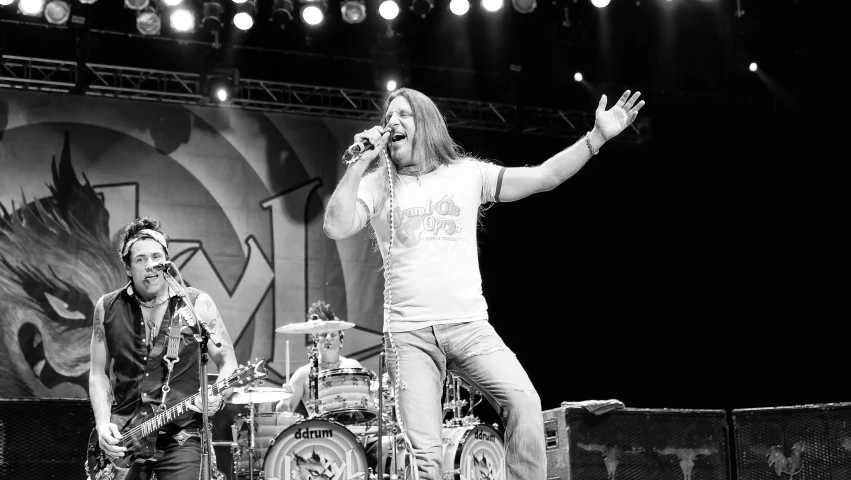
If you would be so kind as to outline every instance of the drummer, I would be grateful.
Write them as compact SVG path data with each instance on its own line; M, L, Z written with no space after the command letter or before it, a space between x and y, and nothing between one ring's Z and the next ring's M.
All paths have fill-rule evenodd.
M344 333L343 330L318 334L319 371L342 368L362 368L361 364L356 360L343 357L340 353L343 343ZM282 387L286 389L291 388L294 393L289 397L280 401L276 407L276 412L295 412L300 402L306 405L309 400L309 381L310 365L306 364L297 369L292 375L287 384ZM320 300L312 304L307 311L307 321L333 321L340 320L336 316L328 303Z

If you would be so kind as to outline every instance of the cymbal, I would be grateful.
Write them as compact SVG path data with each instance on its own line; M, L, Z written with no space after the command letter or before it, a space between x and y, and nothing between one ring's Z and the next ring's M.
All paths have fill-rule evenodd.
M349 322L336 320L332 321L322 320L317 320L300 323L292 323L275 329L276 332L290 334L321 334L353 328L356 324Z
M252 404L278 401L289 398L294 394L281 388L267 387L250 387L235 389L232 395L228 400L228 403L237 404Z

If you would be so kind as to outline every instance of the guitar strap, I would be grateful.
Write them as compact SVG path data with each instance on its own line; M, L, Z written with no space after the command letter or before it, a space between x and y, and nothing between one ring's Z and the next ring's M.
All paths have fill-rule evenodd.
M170 389L169 383L174 364L180 360L179 353L181 323L180 320L180 315L173 315L171 321L169 332L167 352L164 358L167 368L167 374L162 389L163 393L161 402L159 408L163 412L166 408L166 397ZM183 301L187 301L189 297L180 297Z

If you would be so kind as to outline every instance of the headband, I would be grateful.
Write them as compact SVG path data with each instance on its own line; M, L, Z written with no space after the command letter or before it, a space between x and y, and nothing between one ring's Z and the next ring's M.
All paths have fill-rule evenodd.
M133 244L139 240L147 238L155 240L158 243L164 248L166 255L169 255L167 244L165 237L162 233L149 229L142 229L137 232L134 237L126 242L122 250L122 257L126 256L130 250Z

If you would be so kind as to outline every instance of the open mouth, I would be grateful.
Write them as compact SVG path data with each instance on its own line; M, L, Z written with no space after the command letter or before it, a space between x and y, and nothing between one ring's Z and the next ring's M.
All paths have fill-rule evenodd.
M391 137L390 139L391 143L395 143L399 141L406 139L406 135L402 133L394 133Z
M27 362L35 375L46 388L50 389L62 383L70 383L78 385L87 390L88 388L88 374L83 374L76 377L68 377L57 372L50 364L44 354L44 346L41 333L35 325L28 323L21 326L18 333L19 341L19 346Z

